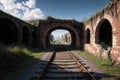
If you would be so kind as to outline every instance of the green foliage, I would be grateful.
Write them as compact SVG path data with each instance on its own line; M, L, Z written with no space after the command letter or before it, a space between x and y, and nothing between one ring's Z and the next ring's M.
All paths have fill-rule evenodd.
M50 35L50 40L51 42L54 41L55 37L51 34Z
M118 65L112 65L114 64L114 60L113 63L110 59L104 60L102 58L98 57L96 57L86 52L82 51L77 51L78 53L87 59L91 61L97 65L95 66L97 66L105 73L112 76L116 76L114 77L116 78L120 77L120 66Z
M16 72L20 72L18 71L20 70L26 66L32 64L33 61L34 63L35 59L36 61L39 56L40 58L41 53L40 52L38 53L39 52L34 52L34 51L27 48L23 46L16 46L10 45L12 46L7 46L0 44L0 79L1 79L6 76L9 75L9 76L13 74L12 73Z
M50 41L50 44L56 44L58 42L56 41Z
M104 14L104 11L109 10L115 5L113 4L115 3L111 2L109 4L102 9L97 12L91 17L87 20L85 21L88 21L92 19L93 18L95 18Z
M100 42L101 47L106 50L111 46L111 43L106 44L105 42Z
M48 16L45 20L44 18L43 21L52 21L61 20L59 19L53 18L52 16Z
M106 51L108 61L111 61L111 64L115 63L114 62L113 63L111 57L110 53L111 49L110 51L111 43L105 44L107 43L101 42L100 43L100 44L103 50L107 50L107 53ZM101 58L102 56L102 51L100 56Z
M16 66L17 68L20 64L22 62L27 58L28 58L26 54L30 53L30 51L29 51L25 48L18 47L14 46L16 47L10 47L9 45L9 47L1 45L0 46L0 62L1 66L0 64L0 69L5 70L3 69L8 70L14 68Z
M28 21L26 22L36 27L39 25L39 18L38 20L34 20Z
M50 16L49 15L46 19L47 20L51 20L49 21L54 20L56 19Z

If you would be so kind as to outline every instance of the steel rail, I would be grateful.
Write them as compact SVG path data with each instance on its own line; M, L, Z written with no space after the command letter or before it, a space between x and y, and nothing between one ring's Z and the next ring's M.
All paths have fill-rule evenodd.
M38 76L37 80L44 80L45 75L47 71L49 65L53 60L55 56L56 51L52 53L50 57L47 61L48 61L41 73L39 77Z
M74 55L69 51L66 52L70 53L71 56L77 64L78 65L81 70L82 68L82 72L88 73L87 74L87 75L90 79L91 80L96 80L89 72L86 67L83 66L81 62L77 59L75 55Z
M89 78L89 80L96 80L89 72L86 67L83 66L81 62L77 59L75 55L73 55L70 51L66 51L69 53L67 54L71 54L70 55L74 61L75 61L78 66L79 66L80 70L82 70L82 72L86 74L86 76L82 78L88 77L86 78ZM40 76L36 79L38 80L44 80L44 78L48 69L48 68L50 64L54 59L56 51L55 52L54 51L48 59L48 62L47 63L41 72Z

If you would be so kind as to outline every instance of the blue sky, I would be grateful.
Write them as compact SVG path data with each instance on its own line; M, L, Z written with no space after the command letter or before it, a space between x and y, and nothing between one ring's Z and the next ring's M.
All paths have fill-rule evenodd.
M47 17L47 16L51 16L56 18L67 19L74 19L78 21L83 21L81 20L87 19L91 16L93 15L98 11L105 7L110 1L111 0L0 0L0 10L1 10L14 16L19 18L23 20L39 19L43 19ZM63 33L67 33L66 32L65 30L57 30L57 32L52 32L56 35L54 36L60 36L62 32Z
M43 11L45 15L44 17L51 16L55 17L56 18L71 19L75 19L79 21L84 20L82 19L86 19L93 15L98 11L105 7L110 1L111 0L37 0L37 7L40 7L42 11ZM60 36L64 34L69 32L65 30L55 30L57 31L53 31L52 33L55 37L56 39L59 35Z
M101 9L105 6L111 1L109 0L37 0L36 3L37 1L37 6L38 8L39 6L44 13L46 18L46 16L52 16L58 18L64 18L62 19L67 18L75 19L80 21L84 19L85 18L87 18L91 16Z

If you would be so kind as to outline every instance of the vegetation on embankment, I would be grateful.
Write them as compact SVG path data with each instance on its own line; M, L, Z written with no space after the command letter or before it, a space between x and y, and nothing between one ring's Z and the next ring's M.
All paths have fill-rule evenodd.
M71 43L63 41L51 41L50 44L55 45L59 44L58 45L60 44L65 45L71 45Z
M1 44L0 45L0 79L4 80L1 78L11 76L18 73L23 69L31 65L37 60L38 60L38 58L44 53L42 52L37 52L22 46L15 46L11 45L9 46L5 46Z
M80 55L91 61L97 65L95 66L97 66L106 74L111 75L109 76L114 76L116 78L120 78L120 65L114 65L113 62L112 63L109 59L107 60L103 60L102 58L98 57L96 57L86 52L82 51L77 51Z

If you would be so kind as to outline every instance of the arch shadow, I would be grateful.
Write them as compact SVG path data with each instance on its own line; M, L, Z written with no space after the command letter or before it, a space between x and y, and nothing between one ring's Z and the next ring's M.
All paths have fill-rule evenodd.
M0 42L4 44L8 44L6 45L10 44L14 44L18 43L19 39L18 40L19 34L19 30L16 24L11 20L7 18L1 18L0 21Z

